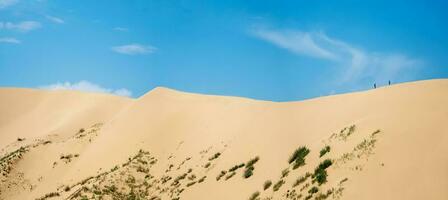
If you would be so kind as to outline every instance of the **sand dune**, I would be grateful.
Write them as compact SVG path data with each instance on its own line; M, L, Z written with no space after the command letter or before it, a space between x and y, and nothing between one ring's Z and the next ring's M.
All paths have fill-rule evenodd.
M361 92L319 98L297 102L271 102L240 98L185 93L165 88L157 88L136 100L103 94L84 93L71 91L47 91L10 88L0 89L0 199L131 199L373 199L448 199L448 103L448 80L429 80L402 84ZM296 157L290 158L298 147L303 147Z

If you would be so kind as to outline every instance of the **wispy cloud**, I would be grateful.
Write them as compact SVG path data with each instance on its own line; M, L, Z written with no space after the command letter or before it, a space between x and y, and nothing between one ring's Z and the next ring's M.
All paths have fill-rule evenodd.
M28 32L37 29L41 27L41 25L39 22L33 21L23 21L18 23L6 22L0 22L0 29L13 30L21 32Z
M20 44L21 42L21 41L15 38L7 37L2 37L4 38L0 38L0 43L7 43L16 44Z
M54 16L46 15L45 18L54 23L60 24L64 24L66 22L60 18Z
M81 81L76 83L66 82L60 82L53 84L38 87L38 88L48 90L74 90L88 92L103 93L107 93L121 96L130 97L132 96L132 92L129 90L124 88L118 89L113 89L105 88L97 84L87 81L83 80Z
M385 81L392 79L407 72L413 72L418 66L424 64L421 60L409 57L401 53L387 53L369 52L356 47L348 43L331 37L322 32L307 32L299 30L282 30L259 28L255 28L250 32L253 36L271 43L276 46L287 50L295 54L325 60L335 64L342 70L342 75L339 76L339 81L344 82L355 82L364 79L373 79L373 81Z
M129 45L125 45L112 47L112 50L118 53L123 54L130 55L149 54L154 52L157 48L150 46L138 44L127 44Z
M19 2L17 1L19 0L0 0L0 9L2 9L13 5Z
M114 30L117 31L123 32L127 32L130 30L128 28L120 27L115 27Z

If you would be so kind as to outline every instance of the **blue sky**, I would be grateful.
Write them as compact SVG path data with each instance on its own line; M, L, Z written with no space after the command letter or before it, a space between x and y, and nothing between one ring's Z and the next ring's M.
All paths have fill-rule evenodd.
M126 96L139 97L159 85L185 91L211 94L240 96L266 100L281 101L299 100L340 93L370 89L374 83L385 85L389 79L394 83L426 79L448 77L448 1L354 1L201 1L99 0L95 1L17 0L0 0L0 87L25 87L51 89L73 89L113 93Z

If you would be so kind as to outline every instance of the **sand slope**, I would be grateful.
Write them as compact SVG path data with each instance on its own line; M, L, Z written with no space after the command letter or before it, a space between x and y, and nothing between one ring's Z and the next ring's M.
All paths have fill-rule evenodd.
M363 92L332 96L297 102L278 103L241 98L204 95L184 93L164 88L157 88L136 100L114 96L66 91L50 92L25 89L0 89L0 171L0 199L80 199L84 198L127 199L247 199L258 190L259 194L255 199L448 199L448 125L448 80L431 80L396 85ZM311 152L304 157L305 163L296 169L288 161L294 150L304 145ZM331 160L331 165L318 173L314 169L326 159ZM320 158L320 150L329 145L330 151ZM326 180L320 184L316 177L326 172ZM269 179L273 184L264 191L263 184ZM258 161L248 167L248 161L257 157ZM302 176L306 177L304 181L293 185ZM242 163L246 165L235 169L229 169ZM243 178L245 173L253 173L249 178ZM222 170L225 174L219 177Z

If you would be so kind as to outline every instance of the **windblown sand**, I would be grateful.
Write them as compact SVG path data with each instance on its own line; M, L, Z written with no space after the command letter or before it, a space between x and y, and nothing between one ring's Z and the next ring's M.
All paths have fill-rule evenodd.
M430 80L394 85L367 91L319 98L304 101L279 103L241 98L184 93L164 88L157 88L137 99L132 99L102 94L83 93L72 91L47 91L11 88L0 89L0 199L188 199L192 200L203 199L347 199L351 200L406 199L448 200L448 80ZM310 151L295 159L290 157L301 146ZM321 162L329 164L316 170Z

